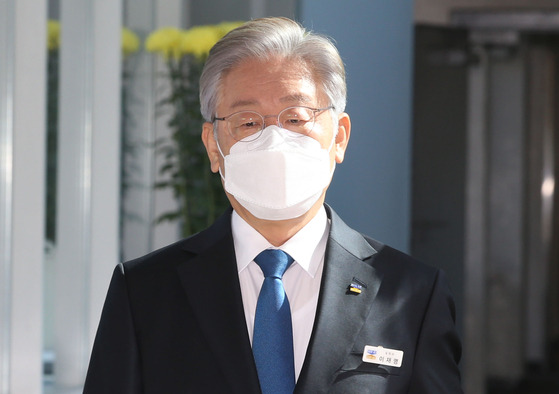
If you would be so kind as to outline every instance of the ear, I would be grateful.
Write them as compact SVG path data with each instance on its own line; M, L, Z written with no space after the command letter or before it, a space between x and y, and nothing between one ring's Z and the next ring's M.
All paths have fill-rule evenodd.
M351 128L351 123L350 118L348 114L344 112L339 115L338 120L338 132L336 136L335 143L335 159L338 164L343 162L346 149L349 141Z
M218 172L220 165L220 155L215 138L214 133L214 125L208 121L203 124L202 136L202 140L206 149L208 157L210 161L210 165L211 171L215 173Z

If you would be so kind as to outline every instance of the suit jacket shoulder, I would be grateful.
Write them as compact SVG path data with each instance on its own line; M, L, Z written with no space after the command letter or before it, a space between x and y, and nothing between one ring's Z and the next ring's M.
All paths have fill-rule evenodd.
M91 358L84 393L174 393L197 392L226 393L259 393L259 385L245 322L230 226L230 210L207 230L142 257L120 265L115 269L103 311Z

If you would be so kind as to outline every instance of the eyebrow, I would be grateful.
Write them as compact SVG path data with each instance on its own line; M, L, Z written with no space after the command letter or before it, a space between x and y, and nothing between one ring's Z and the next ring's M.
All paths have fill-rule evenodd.
M280 102L293 102L297 103L306 104L312 101L314 101L309 96L302 94L295 94L286 96L280 98Z
M307 104L313 101L309 96L302 94L294 94L292 95L288 95L280 98L279 101L283 103ZM249 107L258 104L258 100L254 99L250 99L246 100L238 100L233 102L230 108L233 110L242 107Z
M257 100L251 99L249 100L238 100L232 103L233 104L229 107L232 109L235 109L241 107L253 106L253 105L257 104Z

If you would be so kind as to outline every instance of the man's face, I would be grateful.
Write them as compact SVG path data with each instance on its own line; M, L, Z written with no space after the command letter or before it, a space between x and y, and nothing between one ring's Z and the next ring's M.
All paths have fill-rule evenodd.
M241 111L252 111L257 112L266 117L267 125L275 124L279 113L285 108L293 106L305 106L313 108L323 108L330 105L326 96L316 84L312 75L304 63L296 60L290 60L273 57L270 61L263 61L252 59L244 61L226 74L222 81L218 98L217 117L225 117L233 113ZM310 136L320 142L321 146L326 149L330 147L337 130L338 134L330 152L331 166L342 161L349 136L349 117L345 113L338 116L339 123L334 121L331 111L323 111L316 114L316 121ZM219 152L213 133L213 124L205 123L203 133L203 139L210 159L212 172L217 172L220 168L223 175L227 176L223 164L223 158ZM217 121L217 141L224 155L228 155L232 144L239 143L231 137L227 131L227 124L223 121ZM232 196L228 196L234 207L237 205ZM323 197L318 203L322 204Z

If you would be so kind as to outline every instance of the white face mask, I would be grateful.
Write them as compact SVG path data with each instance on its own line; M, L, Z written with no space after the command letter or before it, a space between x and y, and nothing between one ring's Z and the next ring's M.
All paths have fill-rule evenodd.
M334 169L330 169L330 151L334 143L335 135L329 149L323 149L318 141L312 138L273 125L265 128L259 138L250 142L237 142L232 146L228 155L224 156L218 144L219 151L224 158L225 175L220 171L226 191L235 197L237 201L253 215L258 218L268 220L283 220L295 218L304 214L314 205L330 182Z

